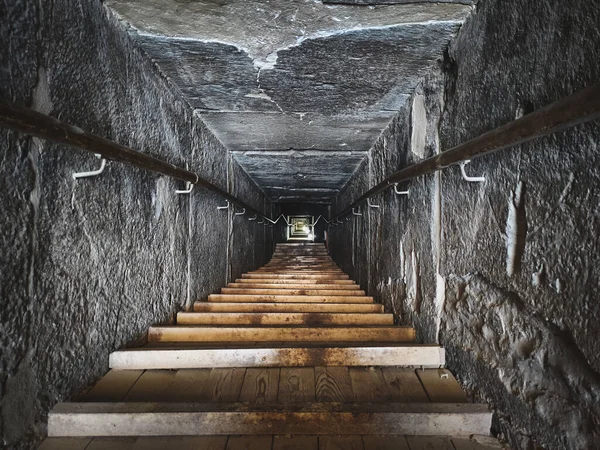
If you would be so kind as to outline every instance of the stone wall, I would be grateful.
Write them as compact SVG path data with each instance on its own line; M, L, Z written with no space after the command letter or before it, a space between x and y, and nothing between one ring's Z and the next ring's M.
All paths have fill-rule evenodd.
M600 354L597 350L599 306L600 205L600 124L596 121L474 161L466 169L471 175L485 175L484 183L466 183L457 167L399 186L410 191L409 197L396 195L390 190L370 200L382 208L361 207L362 216L333 229L333 257L396 316L399 323L416 325L420 342L439 342L447 348L448 365L475 398L489 402L496 411L495 431L505 436L514 449L530 449L534 443L549 449L592 449L600 442ZM446 55L379 139L369 157L338 198L336 208L341 208L394 170L454 146L597 82L600 78L597 55L600 50L600 10L595 2L581 1L481 0L474 14L463 27Z
M0 129L0 348L0 432L3 446L14 449L35 447L35 443L45 432L45 414L57 401L64 400L107 371L109 352L143 335L150 324L167 322L175 312L221 288L229 279L264 264L272 249L271 231L229 211L216 211L225 202L213 194L198 188L190 195L176 195L174 190L184 188L183 183L110 161L102 176L74 181L71 173L97 167L99 162L93 155ZM122 25L97 0L56 0L52 2L25 1L3 3L0 24L0 99L39 110L86 130L193 170L256 208L268 212L271 207L263 195L146 56L133 45Z

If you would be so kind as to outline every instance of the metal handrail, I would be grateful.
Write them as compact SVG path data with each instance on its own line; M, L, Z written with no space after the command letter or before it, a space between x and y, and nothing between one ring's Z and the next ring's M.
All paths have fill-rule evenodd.
M545 107L460 145L396 172L363 194L350 205L332 217L331 222L352 213L352 210L372 197L400 183L422 176L504 149L511 147L600 118L600 82L569 96L564 98Z
M44 139L63 144L82 150L101 155L102 158L121 162L197 185L217 194L232 204L263 217L272 222L270 218L245 203L221 188L202 178L197 174L141 152L137 151L91 133L42 113L20 106L3 102L0 102L0 126Z

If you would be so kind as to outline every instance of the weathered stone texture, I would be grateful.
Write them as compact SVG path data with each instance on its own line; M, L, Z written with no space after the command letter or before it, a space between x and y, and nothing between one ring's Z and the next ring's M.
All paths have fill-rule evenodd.
M466 183L457 167L399 187L411 189L408 199L387 192L371 200L383 206L334 229L334 253L336 261L354 261L345 266L398 317L398 321L416 323L420 340L441 343L448 349L448 364L474 396L490 402L497 412L496 430L502 433L514 448L530 448L531 442L553 449L594 449L600 441L600 361L597 349L600 311L599 294L600 215L599 160L600 124L594 122L478 160L466 167L468 174L485 176L485 183ZM393 170L434 153L438 146L445 150L598 81L600 74L596 56L600 50L600 10L595 2L544 2L481 0L476 13L464 24L443 62L444 77L429 76L410 101L411 108L401 111L371 150L368 164L336 199L340 209ZM419 95L423 95L426 123L425 152L420 151L422 119Z
M262 265L271 249L271 232L231 213L215 210L224 201L198 187L190 196L174 194L184 184L110 161L100 177L73 181L71 173L96 167L100 162L90 154L0 130L0 203L3 212L0 221L0 411L0 431L3 445L13 449L30 448L45 431L44 414L55 402L65 399L106 372L109 352L142 335L150 324L167 322L173 313L223 286L229 276ZM259 210L268 207L262 194L189 106L131 41L128 34L99 1L58 0L53 2L5 2L0 23L0 98L47 113L92 132L188 168L224 188L229 188Z

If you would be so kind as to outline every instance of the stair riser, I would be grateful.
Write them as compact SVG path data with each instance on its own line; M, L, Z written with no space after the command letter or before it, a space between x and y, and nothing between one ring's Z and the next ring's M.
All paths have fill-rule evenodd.
M322 328L318 327L310 328L265 328L219 327L200 327L179 326L175 327L151 327L148 331L148 342L155 342L278 342L412 342L415 338L414 328L406 327L384 327L362 328L358 327L346 328Z
M309 347L289 348L208 349L126 350L114 352L110 356L109 364L112 369L131 370L221 368L246 367L302 367L325 366L353 366L358 367L373 366L426 367L436 368L445 366L445 353L443 348L437 346L407 345L408 346L344 347L314 348Z
M393 325L393 315L389 314L338 314L316 313L311 314L295 313L248 313L244 314L238 313L177 313L177 325L237 325L241 326L290 325L341 325L345 326L352 325L372 326L377 325L385 325L389 326Z

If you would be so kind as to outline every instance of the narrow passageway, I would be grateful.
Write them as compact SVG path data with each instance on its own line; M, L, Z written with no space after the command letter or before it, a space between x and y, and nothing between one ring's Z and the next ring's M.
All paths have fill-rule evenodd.
M270 261L258 270L251 271L204 301L194 303L194 312L179 312L176 325L150 327L144 347L123 349L110 355L111 371L71 402L58 404L49 414L48 435L40 450L105 448L134 449L167 448L256 449L409 449L457 447L482 449L502 447L490 437L491 413L486 405L470 403L452 374L444 368L444 350L440 346L415 344L414 328L394 326L393 314L387 314L336 266L323 244L290 243L277 245Z
M195 448L274 448L480 450L487 447L520 450L594 450L600 447L600 238L600 3L594 0L9 0L0 3L0 447L12 450Z

